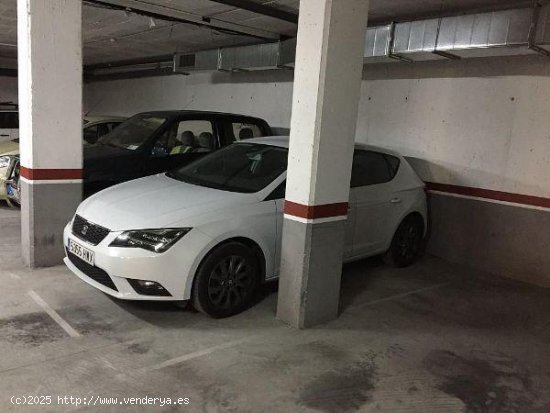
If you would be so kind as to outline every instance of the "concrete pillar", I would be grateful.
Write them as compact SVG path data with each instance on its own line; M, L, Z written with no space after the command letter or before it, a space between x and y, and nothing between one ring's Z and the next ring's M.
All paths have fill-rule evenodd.
M338 314L345 222L347 214L351 168L361 80L364 43L368 11L368 0L301 0L300 7L288 168L282 244L282 255L277 314L278 318L297 328L307 327L334 319Z
M22 205L21 209L22 231L22 253L25 263L31 267L61 264L63 255L62 230L73 214L82 197L82 52L81 29L81 0L18 0L18 68L20 125L21 179Z

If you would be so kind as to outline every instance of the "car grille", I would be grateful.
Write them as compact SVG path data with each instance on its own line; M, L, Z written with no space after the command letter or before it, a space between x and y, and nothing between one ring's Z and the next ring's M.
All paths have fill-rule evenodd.
M67 256L68 258L74 266L87 276L97 282L113 290L118 291L114 283L109 275L103 270L95 266L90 265L73 254L67 250Z
M75 236L93 245L99 244L109 233L109 229L100 226L96 224L90 222L84 219L78 215L76 215L73 221L72 232Z

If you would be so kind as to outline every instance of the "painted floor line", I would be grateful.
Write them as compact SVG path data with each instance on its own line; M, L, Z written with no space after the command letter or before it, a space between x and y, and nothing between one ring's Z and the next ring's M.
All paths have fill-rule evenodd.
M81 335L51 307L33 290L30 290L26 292L56 323L70 336L74 338L81 337Z
M144 372L162 369L163 368L173 366L190 360L208 355L218 351L230 348L251 340L253 337L232 341L222 344L205 349L190 353L171 359L167 360L162 363L140 369L140 371Z
M419 289L396 295L375 300L351 306L348 308L353 309L373 305L402 298L412 295L427 291L433 290L450 284L451 282L442 283Z
M59 356L55 357L47 358L43 360L37 362L33 362L29 363L6 368L0 371L0 375L8 372L15 371L20 369L29 368L34 368L39 365L43 365L49 363L55 362L59 360L64 360L76 357L77 356L83 354L96 352L119 346L129 345L141 342L141 339L134 339L127 341L123 342L111 343L95 347L87 348Z

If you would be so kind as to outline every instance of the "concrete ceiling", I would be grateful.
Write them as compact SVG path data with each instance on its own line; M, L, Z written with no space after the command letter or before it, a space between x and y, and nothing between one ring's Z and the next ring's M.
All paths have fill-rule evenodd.
M294 36L296 32L296 24L288 21L225 4L223 0L141 0L141 2L159 6L168 14L172 12L186 12L201 18L206 18L228 25L232 30L201 26L196 24L182 23L180 18L173 21L166 20L157 16L153 18L118 9L112 9L85 1L83 9L83 28L84 60L86 65L139 58L234 45L249 44L265 40L259 39L265 34L272 38L279 36ZM370 24L452 14L475 10L491 10L533 4L530 0L371 0L370 9ZM16 67L16 0L0 0L0 68ZM298 13L299 0L240 0L246 4L259 5L294 14ZM226 1L225 2L233 5L236 1ZM261 33L254 38L251 33ZM106 4L111 0L100 0ZM249 34L238 34L243 31Z

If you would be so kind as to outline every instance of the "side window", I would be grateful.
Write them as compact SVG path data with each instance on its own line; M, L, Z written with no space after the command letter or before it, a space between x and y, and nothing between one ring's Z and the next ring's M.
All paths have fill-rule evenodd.
M286 194L286 180L284 180L281 184L277 186L277 188L272 191L266 198L265 201L274 200L284 199Z
M216 145L211 121L205 120L183 120L174 122L161 136L155 144L153 151L153 155L177 155L187 153L203 153L210 152L215 149Z
M399 159L394 157L375 152L363 150L356 150L354 154L352 170L351 185L352 188L357 187L379 184L388 182L392 180L396 173L399 165Z
M397 173L398 170L400 165L400 161L397 157L385 154L384 153L384 157L385 157L390 169L391 179L393 179Z
M232 128L234 140L243 140L252 138L256 137L260 137L263 135L261 130L259 126L251 123L233 122L232 124Z

